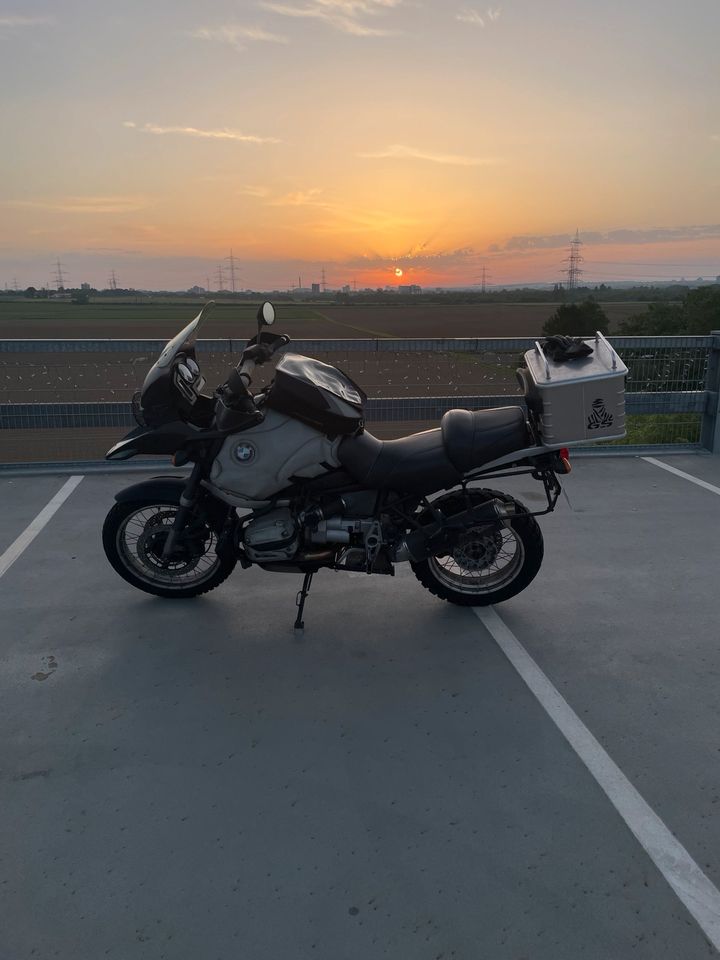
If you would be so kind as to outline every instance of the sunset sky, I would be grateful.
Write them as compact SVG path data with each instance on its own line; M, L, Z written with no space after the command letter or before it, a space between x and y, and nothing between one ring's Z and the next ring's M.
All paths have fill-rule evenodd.
M569 238L580 228L588 282L720 275L720 4L715 0L602 0L497 0L497 6L450 0L143 0L14 0L0 0L0 283L45 285L59 256L73 284L105 285L112 268L123 286L180 289L207 282L232 247L244 287L272 289L319 281L323 265L330 285L383 286L397 281L432 286L476 283L485 265L493 284L559 280Z

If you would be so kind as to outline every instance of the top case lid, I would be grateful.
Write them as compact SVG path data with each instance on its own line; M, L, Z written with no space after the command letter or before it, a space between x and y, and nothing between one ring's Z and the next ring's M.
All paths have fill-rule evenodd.
M548 386L586 382L601 379L605 379L609 376L623 376L627 374L628 369L612 346L601 333L594 338L589 338L584 341L593 349L593 353L587 357L561 362L553 361L543 353L540 343L536 341L536 348L525 353L525 362L535 383L541 386Z

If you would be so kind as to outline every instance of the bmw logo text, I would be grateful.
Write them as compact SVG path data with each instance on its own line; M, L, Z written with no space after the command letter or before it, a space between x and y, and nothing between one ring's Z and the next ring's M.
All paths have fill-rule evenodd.
M244 464L250 463L255 457L256 452L254 446L249 443L240 443L235 448L233 452L234 459L239 463Z

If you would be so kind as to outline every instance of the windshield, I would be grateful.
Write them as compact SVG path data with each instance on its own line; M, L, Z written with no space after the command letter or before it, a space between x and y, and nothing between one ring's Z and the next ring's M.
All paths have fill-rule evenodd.
M194 346L200 325L214 306L214 301L210 301L204 306L196 317L173 338L166 345L156 363L157 367L164 368L170 365L177 354L186 351Z

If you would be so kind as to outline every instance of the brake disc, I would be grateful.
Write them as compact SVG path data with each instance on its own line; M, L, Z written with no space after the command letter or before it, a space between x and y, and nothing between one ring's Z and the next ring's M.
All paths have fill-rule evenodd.
M205 524L194 525L192 529L184 531L177 543L171 557L167 559L163 559L163 550L175 516L175 511L159 511L146 522L144 531L137 540L137 552L142 561L150 567L159 567L170 570L175 574L184 574L193 570L207 551L207 546L210 539L210 531Z
M486 528L472 528L464 532L458 539L452 550L452 557L459 566L469 572L476 572L484 569L496 561L503 544L502 532L490 530Z

